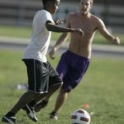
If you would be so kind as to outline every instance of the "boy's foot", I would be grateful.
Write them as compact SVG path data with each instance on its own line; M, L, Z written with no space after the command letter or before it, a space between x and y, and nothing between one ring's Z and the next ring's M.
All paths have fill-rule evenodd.
M58 120L58 118L57 113L53 111L53 112L50 113L50 119Z
M30 119L35 122L39 121L38 120L35 114L35 111L27 105L26 106L22 108L27 114Z
M17 120L16 117L12 116L9 117L5 115L2 117L2 122L6 123L15 124L16 120Z
M41 109L46 107L48 103L48 101L44 100L42 100L42 101L35 105L34 110L35 112L39 112Z

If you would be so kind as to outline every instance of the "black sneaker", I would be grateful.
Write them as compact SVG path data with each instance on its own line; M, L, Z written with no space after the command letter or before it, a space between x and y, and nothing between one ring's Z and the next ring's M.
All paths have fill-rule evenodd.
M49 118L51 119L58 120L58 118L57 113L53 111L52 113L51 111Z
M39 121L38 120L35 114L35 113L34 109L33 109L27 105L26 106L22 108L27 114L30 119L35 122Z
M15 124L16 120L17 120L16 117L12 116L9 117L5 115L2 117L2 122L13 124Z
M41 109L46 107L48 103L48 101L44 100L42 100L42 101L36 104L34 108L35 113L36 112L39 112Z

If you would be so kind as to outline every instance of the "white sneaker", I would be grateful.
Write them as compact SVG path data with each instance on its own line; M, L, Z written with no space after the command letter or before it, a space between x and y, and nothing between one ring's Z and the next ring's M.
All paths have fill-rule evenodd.
M28 116L32 121L37 122L38 120L36 116L35 111L27 105L24 107L23 106L23 110L26 111L26 112Z
M50 119L58 120L58 118L57 113L53 111L53 112L50 113Z
M13 124L15 124L16 120L17 120L16 117L12 116L9 117L5 115L2 117L2 122Z

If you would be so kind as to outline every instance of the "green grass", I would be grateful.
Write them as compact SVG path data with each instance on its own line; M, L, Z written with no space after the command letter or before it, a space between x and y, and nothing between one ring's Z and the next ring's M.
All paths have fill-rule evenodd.
M31 32L31 27L21 27L7 26L0 26L0 36L14 37L25 38L30 38ZM94 40L94 43L99 44L110 44L105 40L107 39L105 39L101 36L98 34L100 33L96 33ZM61 34L62 33L52 33L52 40L56 41ZM121 41L121 45L124 45L124 36L121 34L114 34L114 35L119 37Z
M36 124L70 124L70 116L72 112L79 108L83 108L82 105L84 103L88 103L90 106L90 108L86 110L90 113L90 112L94 112L94 114L91 118L91 124L124 124L124 118L123 120L124 110L124 96L123 98L124 92L124 59L98 58L92 58L91 61L90 66L87 72L84 77L83 81L79 84L79 86L70 93L68 98L65 104L60 111L59 116L59 120L57 121L49 120L48 118L48 114L52 111L58 91L52 96L49 103L47 107L39 113L37 113L37 118L38 116L39 122ZM0 118L4 114L9 111L11 107L15 104L20 97L25 91L26 90L19 90L15 87L19 84L25 84L27 81L26 70L25 66L21 60L23 52L21 51L7 51L2 50L4 51L0 51L0 99L1 97L0 104ZM25 113L21 110L16 116L21 122L22 120L21 124L33 124L35 123L30 120L29 120ZM57 64L59 59L59 55L55 60L49 60L55 68ZM1 121L0 124L2 124Z

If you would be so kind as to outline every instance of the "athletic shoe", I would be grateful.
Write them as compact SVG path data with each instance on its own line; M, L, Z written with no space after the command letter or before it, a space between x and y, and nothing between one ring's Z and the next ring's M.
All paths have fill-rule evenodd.
M38 120L35 114L35 113L34 109L33 109L27 105L26 106L22 108L27 114L30 119L35 122L39 121Z
M35 113L36 112L39 112L41 109L46 107L48 103L48 101L44 100L42 100L42 101L36 104L34 108Z
M16 117L12 116L9 117L9 116L4 115L2 118L2 122L6 123L15 124L16 120L17 120Z
M53 112L50 113L50 119L58 120L58 118L57 113L53 111Z

